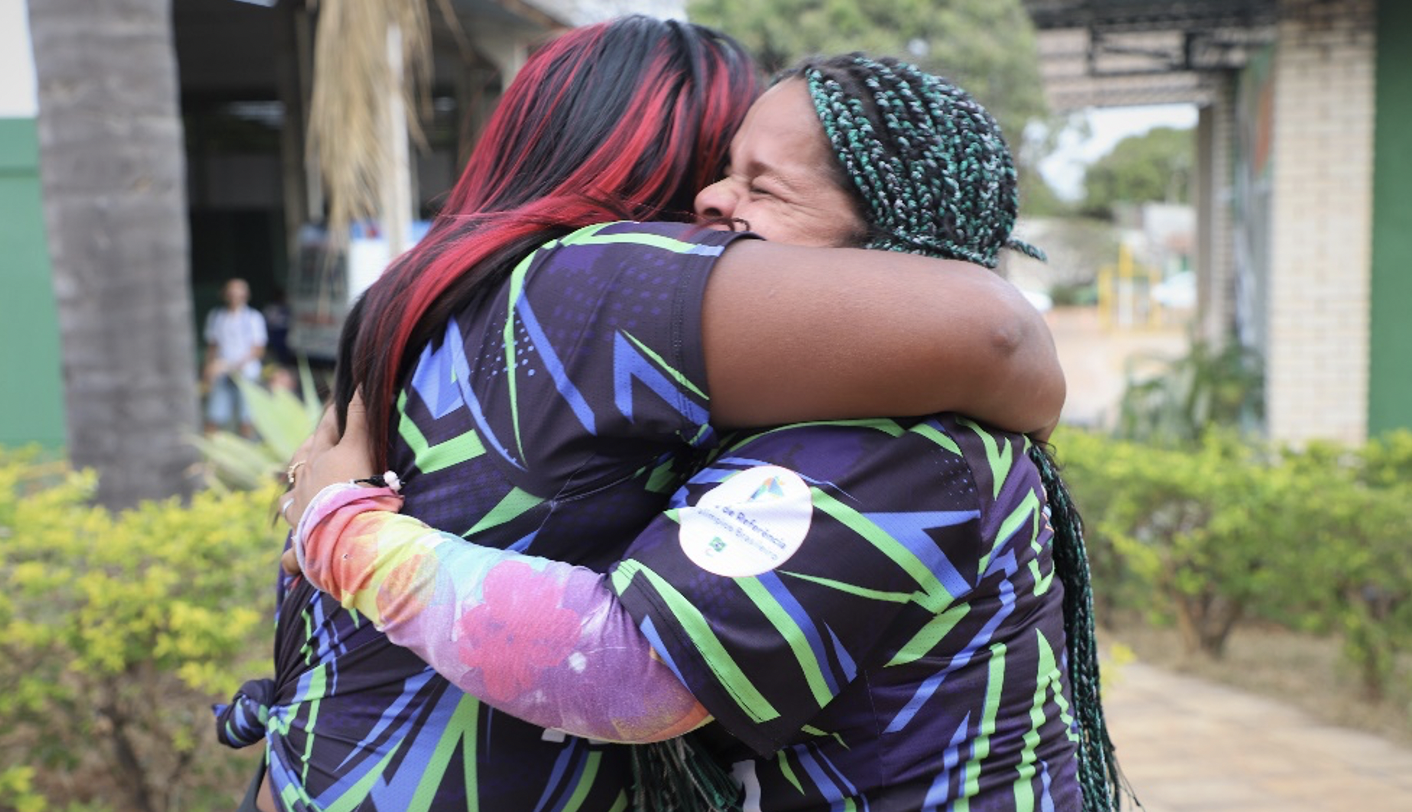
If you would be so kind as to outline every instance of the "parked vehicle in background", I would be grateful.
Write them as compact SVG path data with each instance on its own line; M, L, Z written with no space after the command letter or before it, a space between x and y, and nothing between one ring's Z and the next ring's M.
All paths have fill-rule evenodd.
M339 335L351 305L380 275L392 259L387 240L374 224L354 223L344 249L336 251L332 248L325 228L315 224L304 225L299 234L297 260L291 267L287 291L289 318L288 347L314 364L330 364L335 360ZM430 221L413 221L409 233L413 245L426 234Z

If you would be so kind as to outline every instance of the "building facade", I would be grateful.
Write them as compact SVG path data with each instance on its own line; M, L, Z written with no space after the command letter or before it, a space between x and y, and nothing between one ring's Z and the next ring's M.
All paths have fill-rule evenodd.
M1237 340L1258 350L1264 359L1265 431L1274 439L1298 443L1318 439L1355 443L1392 429L1412 427L1412 321L1403 314L1412 299L1412 157L1404 146L1412 135L1412 52L1400 45L1412 38L1412 4L1385 0L1196 0L1179 4L1134 0L1026 0L1040 30L1047 89L1056 108L1175 102L1199 104L1197 188L1200 336L1211 341Z
M43 214L39 170L36 87L24 0L0 0L0 76L6 77L0 83L0 213L0 244L4 253L0 268L3 293L0 297L0 377L6 395L0 399L0 447L36 443L56 448L64 444L65 434L58 327Z

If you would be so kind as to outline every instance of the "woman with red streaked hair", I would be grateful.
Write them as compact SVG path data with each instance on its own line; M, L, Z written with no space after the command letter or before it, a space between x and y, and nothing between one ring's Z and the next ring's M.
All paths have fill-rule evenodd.
M729 140L755 95L753 69L735 42L702 27L635 17L571 32L534 55L509 89L431 233L369 289L346 328L334 398L340 416L357 389L366 396L372 455L403 480L404 512L485 545L524 551L604 571L657 511L722 429L808 419L960 410L1018 430L1039 430L1056 422L1064 385L1044 323L1013 289L979 266L877 252L768 244L748 234L705 230L686 222L695 191L721 175ZM294 582L280 604L275 679L248 682L222 716L221 737L235 746L266 738L273 797L282 809L621 809L632 780L629 749L537 728L460 692L410 652L389 643L370 623L302 582ZM447 621L514 647L514 616L472 615ZM675 713L672 708L635 708L642 698L624 691L619 719ZM535 675L509 672L495 691L515 692ZM589 660L582 663L584 680L618 681ZM527 606L557 600L553 593L512 595ZM393 592L409 570L382 585Z

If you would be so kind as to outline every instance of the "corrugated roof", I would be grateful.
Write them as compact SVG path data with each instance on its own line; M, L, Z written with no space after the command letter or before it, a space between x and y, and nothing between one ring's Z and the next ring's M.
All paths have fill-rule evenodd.
M1039 31L1041 70L1051 108L1061 111L1086 107L1209 101L1219 73L1240 69L1253 53L1272 41L1281 8L1277 0L1023 0Z

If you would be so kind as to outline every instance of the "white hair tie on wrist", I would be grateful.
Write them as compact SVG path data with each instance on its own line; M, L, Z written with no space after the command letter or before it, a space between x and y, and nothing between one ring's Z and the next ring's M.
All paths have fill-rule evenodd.
M393 471L389 470L380 475L375 475L371 477L349 480L350 484L367 485L375 487L384 487L396 493L400 491L402 484L399 477Z

